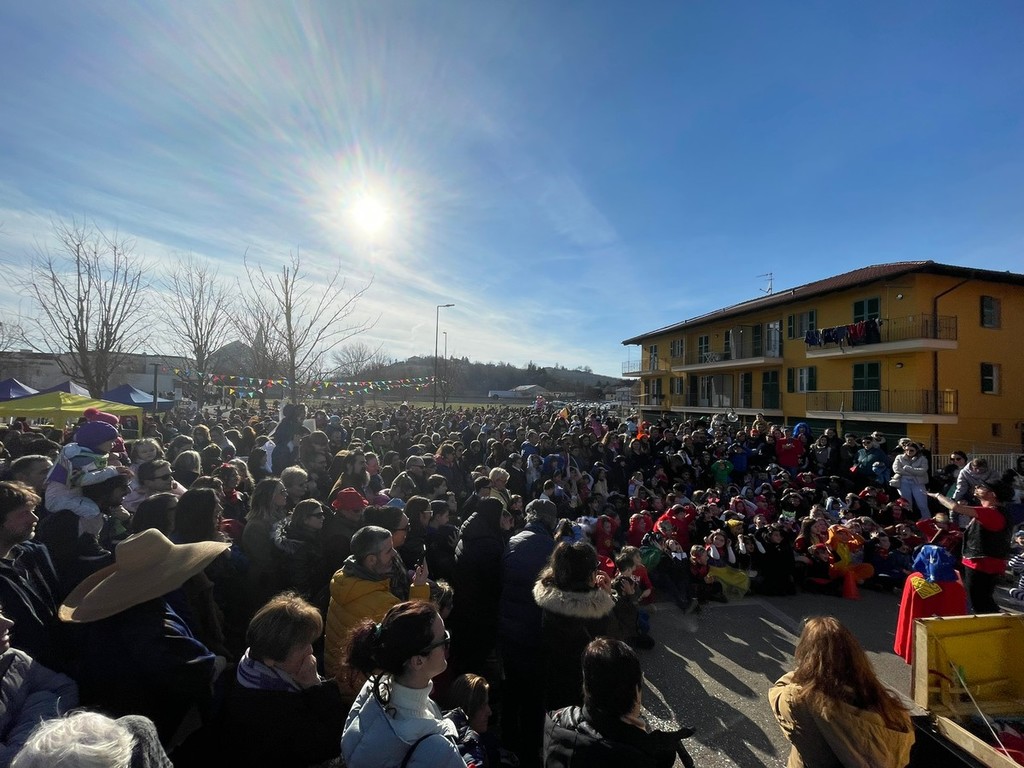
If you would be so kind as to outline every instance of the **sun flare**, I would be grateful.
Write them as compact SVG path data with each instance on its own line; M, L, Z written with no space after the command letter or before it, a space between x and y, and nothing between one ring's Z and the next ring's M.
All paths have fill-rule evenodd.
M349 210L350 218L353 225L358 231L367 236L374 236L380 234L387 226L391 217L389 208L381 199L364 194L354 201Z

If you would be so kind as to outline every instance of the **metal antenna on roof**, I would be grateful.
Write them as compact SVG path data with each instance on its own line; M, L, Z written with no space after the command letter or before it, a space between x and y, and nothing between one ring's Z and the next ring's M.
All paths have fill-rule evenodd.
M766 289L762 288L761 291L769 295L773 293L773 272L768 272L757 276L765 279L767 277L768 285Z

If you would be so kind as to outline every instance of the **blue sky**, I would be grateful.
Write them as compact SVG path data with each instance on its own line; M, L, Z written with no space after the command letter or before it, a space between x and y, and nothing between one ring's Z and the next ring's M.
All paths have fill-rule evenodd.
M164 269L185 251L215 260L228 278L239 274L243 253L271 268L297 248L314 274L340 261L352 287L374 280L359 310L382 318L367 338L393 357L432 353L436 304L455 302L440 314L451 352L478 360L580 366L615 376L630 353L621 339L760 294L770 270L777 290L876 262L923 260L1024 272L1024 5L1018 2L567 2L398 2L43 2L0 5L0 256L10 277L0 295L7 311L31 311L14 285L33 249L47 244L52 220L77 217L137 239L139 252ZM355 202L369 197L389 211L385 228L371 235L352 218Z

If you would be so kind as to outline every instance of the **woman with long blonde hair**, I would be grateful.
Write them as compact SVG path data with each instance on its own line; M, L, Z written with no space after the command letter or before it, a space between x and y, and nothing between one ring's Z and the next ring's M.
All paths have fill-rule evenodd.
M899 698L878 679L862 647L849 630L832 616L811 618L806 622L795 652L796 669L779 679L767 694L774 714L792 747L787 766L791 768L810 766L817 768L903 768L907 765L915 738L909 715Z

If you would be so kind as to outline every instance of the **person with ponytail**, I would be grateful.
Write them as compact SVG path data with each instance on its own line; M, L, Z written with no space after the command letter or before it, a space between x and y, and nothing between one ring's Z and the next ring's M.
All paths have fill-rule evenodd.
M792 746L787 768L852 768L863 766L878 768L903 768L908 764L915 735L908 712L897 696L878 679L865 652L851 632L833 616L813 617L806 622L795 651L796 669L780 678L767 694L774 715Z
M353 676L360 674L367 678L348 715L341 742L342 756L348 768L466 768L456 744L458 730L451 720L443 719L439 708L429 697L433 678L446 670L450 636L434 605L424 601L408 601L393 606L378 624L366 618L353 628L345 652L346 665Z

